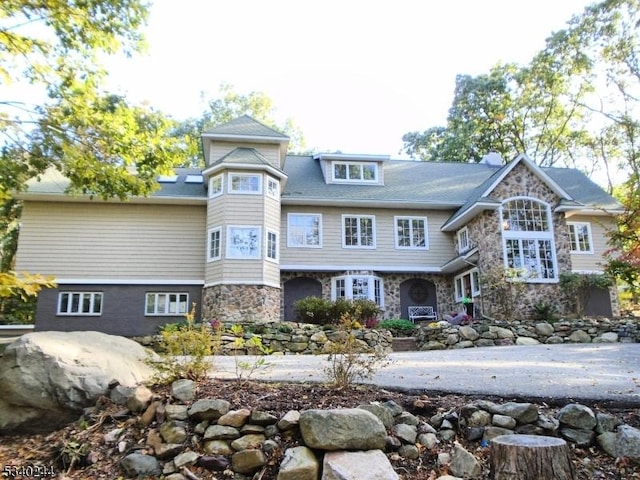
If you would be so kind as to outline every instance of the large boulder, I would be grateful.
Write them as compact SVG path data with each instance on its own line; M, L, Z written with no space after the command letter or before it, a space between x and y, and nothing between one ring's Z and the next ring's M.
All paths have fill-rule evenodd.
M77 419L83 408L93 405L100 396L108 394L110 388L117 384L131 386L141 383L151 378L153 370L145 360L154 355L137 343L125 338L92 331L70 332L47 331L26 334L8 346L0 360L0 432L41 432L53 430Z

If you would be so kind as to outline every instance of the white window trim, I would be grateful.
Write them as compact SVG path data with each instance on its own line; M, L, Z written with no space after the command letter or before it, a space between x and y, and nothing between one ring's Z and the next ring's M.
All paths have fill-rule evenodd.
M275 230L270 229L266 229L265 240L265 259L272 262L277 263L279 262L279 232ZM269 256L269 234L275 235L275 258Z
M185 292L166 292L145 292L145 306L144 308L145 316L183 316L189 313L189 293ZM157 310L158 305L157 298L160 295L166 295L165 305L165 309L168 310L169 303L169 295L176 295L178 298L176 306L176 313L170 313L167 311L163 313L158 313ZM153 295L156 297L156 301L154 303L154 312L149 314L148 309L148 303L149 295ZM180 296L186 296L185 308L184 312L180 311Z
M466 226L458 230L457 234L458 248L458 253L461 254L466 252L471 249L471 244L469 236L469 231L467 226ZM463 238L466 239L466 242L462 242Z
M341 224L342 222L342 248L349 249L376 249L377 240L376 227L376 220L375 215L365 215L343 214ZM347 245L345 239L346 241L346 229L345 220L348 218L355 218L359 220L363 218L370 218L372 221L372 245ZM360 242L361 236L360 234L358 237L358 242Z
M301 213L291 212L287 214L287 248L322 248L323 238L323 218L322 214L318 213ZM295 243L291 241L291 216L299 216L318 217L318 233L319 237L317 245L299 244Z
M395 248L401 250L429 250L428 222L427 217L419 216L394 216ZM399 243L398 221L401 220L420 220L424 222L424 238L425 246L400 246ZM410 223L410 230L412 233L413 227ZM411 235L411 240L413 243L413 235Z
M353 280L358 278L367 279L367 281L370 286L367 299L375 302L375 286L376 282L379 282L380 288L379 303L377 303L380 308L384 310L384 282L382 278L374 275L344 275L331 278L331 298L333 301L338 300L336 286L336 282L340 280L344 280L345 286L345 298L351 300L353 299Z
M502 238L503 262L505 269L509 269L507 253L507 240L517 240L524 241L528 240L545 241L550 241L551 245L552 261L554 276L553 278L543 278L527 275L520 279L528 283L559 283L559 275L555 242L553 219L550 206L548 203L533 197L511 197L503 200L502 205L513 200L524 199L531 200L545 206L548 220L549 231L534 231L506 230L502 227ZM503 226L503 206L501 205L498 212L501 224Z
M593 239L591 227L591 222L567 222L567 226L574 226L574 230L573 239L574 243L578 246L579 244L577 236L575 227L582 226L586 226L587 230L587 234L590 250L570 250L570 254L583 255L594 254L593 245ZM570 229L569 231L569 235L572 236Z
M222 247L223 249L222 240L222 227L216 227L208 230L207 239L207 261L210 262L220 260L222 256ZM219 241L218 256L211 256L211 237L213 232L218 232L219 237Z
M379 183L379 166L377 162L345 161L331 161L331 174L332 182L339 183L370 184L374 183L375 184ZM359 165L362 173L362 178L356 179L352 179L348 178L344 179L335 177L335 165L345 165L348 177L349 166L354 165ZM364 166L373 166L375 173L374 179L364 179Z
M276 179L270 176L266 176L266 182L267 186L266 191L267 197L269 197L275 199L279 199L280 195L280 182ZM275 191L272 195L269 185L272 183L276 184L275 185Z
M226 258L230 259L251 260L262 259L262 227L258 225L229 225L227 228L226 243L227 241L226 250ZM250 229L258 231L256 237L258 243L255 249L258 255L252 256L246 256L234 254L232 252L232 248L233 246L231 237L234 229Z
M209 179L209 197L212 198L218 197L224 193L224 181L223 174L219 174L219 175L214 176ZM215 180L220 182L220 187L219 191L216 192L214 189L214 184Z
M471 298L477 297L481 294L481 290L480 286L476 281L473 274L479 272L478 268L472 268L454 277L454 300L461 303L466 296L464 292L459 291L458 287L457 287L459 279L462 285L464 285L464 277L469 276L471 288Z
M231 194L254 195L261 195L263 191L263 175L259 173L235 172L229 172L228 177L228 192ZM250 190L238 190L233 188L233 179L236 177L257 177L258 181L258 188L256 191Z
M58 293L57 312L56 314L60 316L101 316L104 303L104 296L103 292L95 291L62 291ZM67 311L61 311L62 301L62 295L80 295L80 299L78 305L82 305L84 296L90 296L90 312L74 312L70 311L71 301L68 305ZM95 302L95 298L100 295L100 308L99 312L93 312Z

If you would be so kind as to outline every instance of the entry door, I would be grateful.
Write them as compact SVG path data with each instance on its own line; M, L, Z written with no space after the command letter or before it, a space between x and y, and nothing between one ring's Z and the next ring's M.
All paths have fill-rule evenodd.
M301 299L312 296L318 297L322 297L322 287L320 281L307 277L299 277L286 281L284 284L284 321L297 321L296 315L294 307L295 302Z

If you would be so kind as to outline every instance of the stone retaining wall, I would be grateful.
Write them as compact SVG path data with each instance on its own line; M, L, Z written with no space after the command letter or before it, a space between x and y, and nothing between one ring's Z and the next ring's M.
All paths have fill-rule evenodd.
M289 322L275 322L271 323L251 324L240 324L246 332L241 336L245 341L256 335L260 337L263 345L270 349L272 353L293 354L309 354L328 353L333 342L344 342L346 332L318 325ZM365 329L352 331L362 351L373 350L385 352L392 352L392 334L386 330ZM238 337L226 332L221 338L221 355L253 354L258 353L244 342L238 342ZM159 336L134 337L133 339L146 346L156 349L160 340ZM230 331L226 327L225 332Z
M607 343L622 342L629 343L640 342L640 323L634 317L614 320L599 319L561 320L553 323L530 321L494 322L483 320L464 326L453 326L440 321L421 325L416 337L419 350L434 350L491 346L572 343Z
M442 322L422 323L416 334L418 350L432 350L491 346L572 343L608 343L615 342L636 343L640 342L640 323L636 317L616 320L600 319L563 320L554 323L529 321L498 322L478 321L466 326L453 326ZM326 326L289 322L275 322L260 324L243 324L245 341L256 335L260 336L263 345L269 348L272 353L293 354L307 354L328 353L333 342L342 342L346 333ZM390 332L386 330L364 329L353 332L363 351L372 349L385 352L392 351L393 338ZM249 347L239 344L236 336L227 333L222 336L221 355L251 354L257 353ZM159 336L134 337L133 339L144 345L156 349L160 340Z

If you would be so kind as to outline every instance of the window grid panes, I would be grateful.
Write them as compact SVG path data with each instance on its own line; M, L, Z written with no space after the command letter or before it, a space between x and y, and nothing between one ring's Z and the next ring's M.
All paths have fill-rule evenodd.
M103 295L101 292L60 292L58 300L58 315L101 315Z
M343 221L344 229L344 245L348 247L358 247L371 248L375 247L374 230L374 218L367 216L345 216Z
M318 214L288 214L288 247L321 247L321 216Z
M221 195L223 192L223 175L218 175L211 178L209 186L209 197L215 197Z
M277 260L278 254L277 256L278 248L278 238L276 233L272 231L267 231L267 258L273 260Z
M187 293L152 292L154 293L146 293L146 306L145 311L146 315L184 315L188 313L189 297Z
M276 198L276 200L279 196L279 182L276 180L272 178L268 177L267 182L267 194L269 197Z
M244 193L257 194L261 193L261 175L253 174L246 174L232 173L230 176L230 187L229 191L235 193Z
M546 205L540 202L530 199L515 199L505 203L502 208L503 222L503 230L533 232L546 232L550 230L550 226L548 216L548 209Z
M465 227L459 230L457 235L458 239L458 253L464 253L470 249L470 244L468 231L467 227Z
M378 167L376 163L356 162L352 163L346 162L333 162L333 179L338 181L363 182L377 182Z
M592 253L590 227L589 223L569 223L568 225L570 236L570 248L573 253Z
M524 277L530 279L554 279L556 275L553 258L552 244L550 240L534 239L508 239L506 243L506 251L507 267L519 270L523 270Z
M396 218L396 225L397 239L396 246L399 248L427 248L426 235L426 220L423 218Z
M209 246L208 251L208 256L209 260L216 260L221 258L221 228L215 228L217 229L210 230L208 242Z
M332 299L369 300L373 301L382 308L384 307L383 282L380 277L370 276L352 276L336 277L332 279Z

